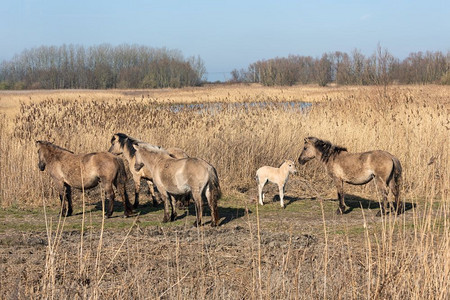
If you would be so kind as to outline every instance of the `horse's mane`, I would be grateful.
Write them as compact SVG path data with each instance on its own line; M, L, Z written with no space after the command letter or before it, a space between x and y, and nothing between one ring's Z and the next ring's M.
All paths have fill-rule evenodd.
M152 145L147 143L139 143L139 147L140 146L146 150L150 152L157 153L165 154L171 156L165 149L159 146Z
M130 157L134 157L136 152L136 150L133 146L133 145L137 145L144 146L148 151L166 153L166 150L161 147L152 145L144 142L135 138L129 136L123 133L116 133L115 135L117 136L121 147L128 150ZM112 140L112 142L114 138L113 136Z
M118 138L118 140L120 144L121 148L127 149L130 155L130 157L134 157L135 155L136 150L134 149L133 145L137 145L143 142L139 140L129 136L123 133L117 133L115 134ZM112 140L112 142L114 138L113 136Z
M47 147L53 149L51 150L56 150L70 152L68 153L74 154L74 152L72 151L59 146L47 141L37 141L37 143L41 144Z
M307 139L311 142L318 151L322 153L321 160L325 163L329 161L330 158L334 157L342 152L346 151L348 150L344 147L334 145L330 142L325 140L321 140L317 138L313 137L308 137Z

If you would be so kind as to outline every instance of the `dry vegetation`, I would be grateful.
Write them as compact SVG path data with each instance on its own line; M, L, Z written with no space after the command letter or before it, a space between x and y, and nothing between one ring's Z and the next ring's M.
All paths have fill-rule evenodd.
M375 87L335 87L319 88L308 86L269 88L256 85L210 86L177 90L0 92L0 111L5 114L0 121L0 194L1 216L0 245L2 263L0 290L2 297L33 298L168 298L234 299L255 298L436 299L447 299L450 294L450 227L447 220L450 214L449 191L450 185L449 148L450 118L450 88L439 86L393 86L386 90ZM75 192L75 216L65 220L57 219L58 201L48 176L38 171L35 139L48 140L79 153L108 150L110 137L116 132L123 132L146 141L167 147L178 146L193 156L204 158L217 168L224 193L219 205L223 225L216 229L190 227L193 210L173 224L161 224L162 210L145 203L136 219L102 219L99 191L83 194ZM261 165L279 165L284 158L297 159L305 136L311 135L330 140L355 152L376 149L385 149L400 158L404 170L402 197L409 209L402 215L376 218L378 196L373 183L360 187L345 186L350 214L334 216L336 207L334 187L321 166L314 162L298 167L299 175L290 178L286 199L289 205L282 211L277 202L257 208L254 173ZM297 105L282 104L302 101L316 103L305 112ZM271 196L276 189L267 188Z

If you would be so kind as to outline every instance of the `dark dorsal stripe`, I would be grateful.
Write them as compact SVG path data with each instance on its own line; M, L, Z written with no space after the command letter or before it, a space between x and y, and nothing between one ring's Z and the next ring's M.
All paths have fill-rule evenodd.
M309 137L308 139L313 142L313 144L318 151L322 154L321 160L324 162L328 162L330 158L334 157L342 152L346 151L348 150L344 147L334 145L330 142L325 140L321 140L314 137Z

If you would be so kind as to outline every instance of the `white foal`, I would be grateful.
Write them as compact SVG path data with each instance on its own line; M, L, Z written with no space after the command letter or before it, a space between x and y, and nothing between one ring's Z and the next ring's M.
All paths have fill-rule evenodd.
M263 192L263 188L265 184L269 181L278 185L279 191L280 200L280 204L284 209L284 203L283 199L285 186L288 180L289 173L296 173L295 163L290 160L285 160L283 164L279 168L275 168L270 166L264 166L258 169L256 173L256 178L258 186L259 204L263 205L264 196Z

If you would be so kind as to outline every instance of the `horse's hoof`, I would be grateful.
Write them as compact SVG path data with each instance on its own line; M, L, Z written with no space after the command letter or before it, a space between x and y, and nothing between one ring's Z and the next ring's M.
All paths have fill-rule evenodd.
M345 212L345 208L338 208L336 212L337 215L341 215Z
M134 203L133 208L136 209L138 208L139 204L140 203Z
M193 225L194 227L198 227L200 225L196 222L198 221L194 221Z
M177 216L177 213L175 213L171 215L171 221L175 221Z

